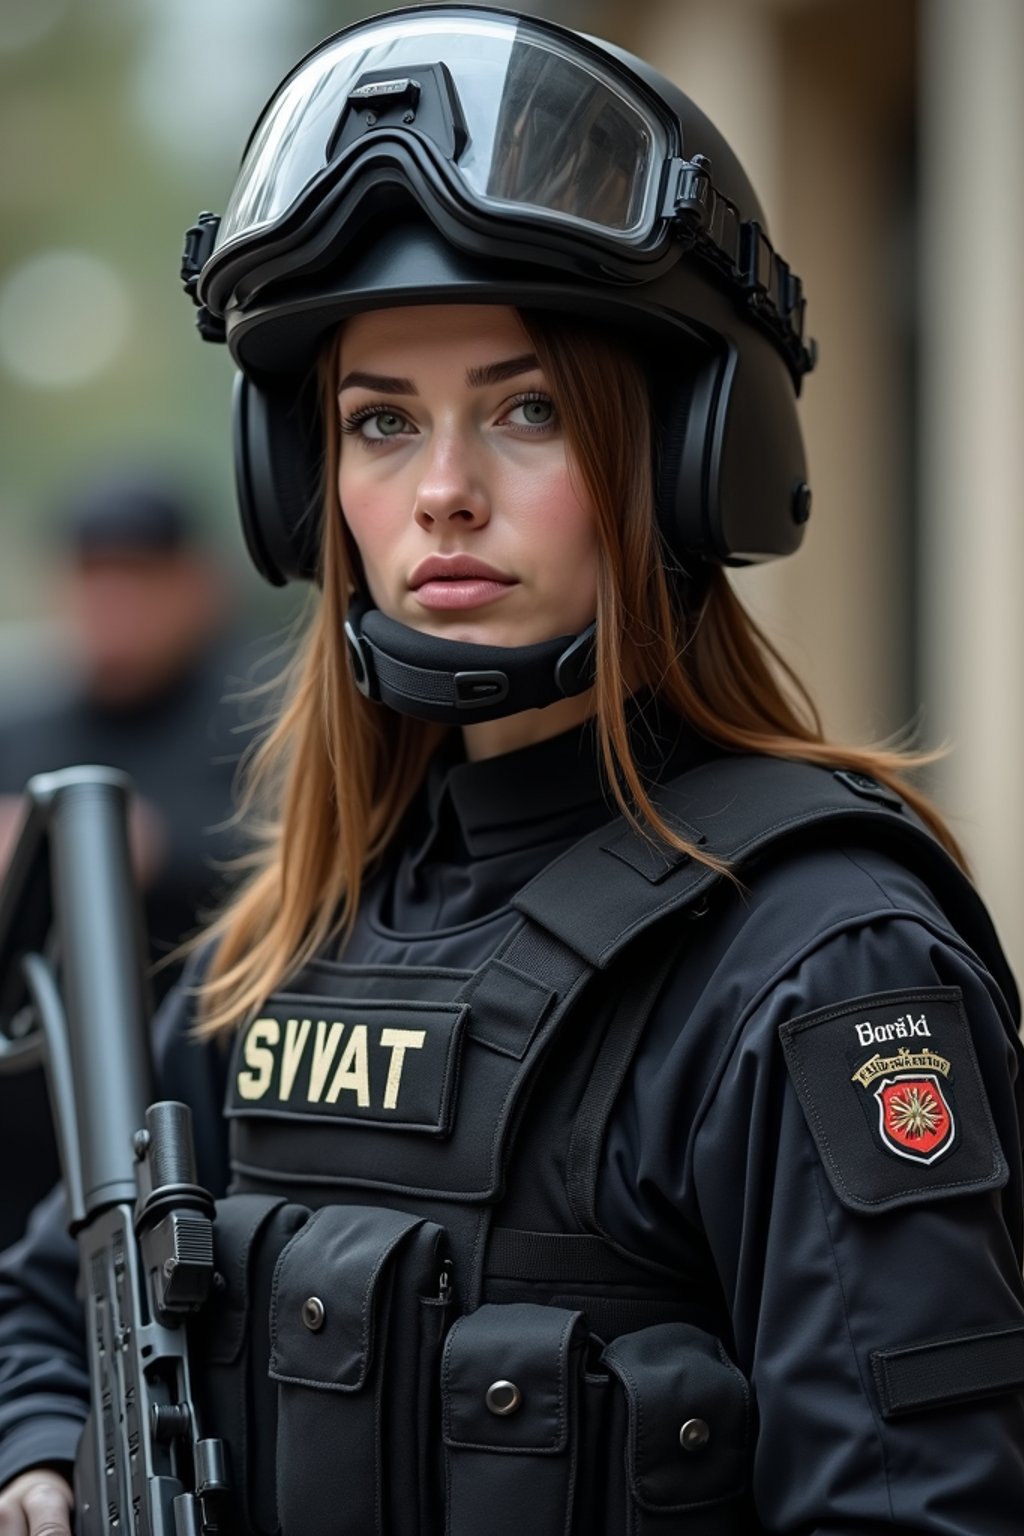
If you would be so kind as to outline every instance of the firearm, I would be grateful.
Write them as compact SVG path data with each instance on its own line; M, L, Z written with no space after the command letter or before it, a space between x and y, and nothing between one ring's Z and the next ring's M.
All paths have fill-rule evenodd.
M35 777L28 784L26 813L0 897L0 1071L18 1071L43 1060L66 1188L69 1228L78 1245L93 1405L75 1465L76 1528L80 1536L199 1536L217 1531L217 1497L228 1489L223 1441L201 1437L192 1392L185 1322L205 1299L213 1279L212 1196L197 1184L190 1110L177 1102L153 1103L148 1003L140 906L131 868L127 832L128 778L112 769L85 767Z

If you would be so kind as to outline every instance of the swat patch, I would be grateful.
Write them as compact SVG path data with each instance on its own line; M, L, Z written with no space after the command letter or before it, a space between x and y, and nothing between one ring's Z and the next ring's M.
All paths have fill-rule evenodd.
M959 988L935 988L876 994L809 1014L781 1025L779 1032L787 1065L809 1127L837 1197L849 1208L870 1213L914 1202L1003 1186L1009 1176L983 1087Z
M469 1006L439 1003L356 1001L347 1002L313 996L280 994L273 996L240 1034L233 1053L226 1107L226 1114L373 1123L395 1129L443 1133L449 1128L461 1041Z

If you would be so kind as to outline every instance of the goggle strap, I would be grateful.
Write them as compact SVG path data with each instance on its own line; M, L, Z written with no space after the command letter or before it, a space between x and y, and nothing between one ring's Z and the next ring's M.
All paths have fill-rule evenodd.
M662 207L663 216L673 219L688 237L691 251L723 275L785 358L798 389L803 376L814 368L817 355L816 343L804 340L806 306L801 281L776 251L757 220L742 221L734 203L714 187L709 159L698 154L692 161L673 160L668 167L667 194Z

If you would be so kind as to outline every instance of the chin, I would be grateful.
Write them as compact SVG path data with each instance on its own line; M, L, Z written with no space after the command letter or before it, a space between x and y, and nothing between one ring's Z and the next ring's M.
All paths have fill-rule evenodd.
M550 639L563 632L559 627L519 624L505 620L499 622L491 622L466 616L450 623L416 627L438 638L460 643L491 647L508 648L524 647Z
M442 625L430 626L428 632L437 638L463 644L470 644L479 646L504 647L516 646L528 643L515 634L514 626L503 625L492 626L482 622L463 619L455 623Z

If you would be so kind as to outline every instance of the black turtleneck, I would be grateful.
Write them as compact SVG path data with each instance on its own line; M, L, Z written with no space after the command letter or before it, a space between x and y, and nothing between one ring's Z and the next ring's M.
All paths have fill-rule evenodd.
M566 847L615 814L615 802L602 769L595 725L592 721L538 743L486 760L467 761L458 736L449 737L434 759L393 848L367 882L356 926L341 958L352 964L415 963L472 967L482 962L514 919L508 904L513 895ZM706 759L711 749L665 710L633 706L630 718L631 743L639 765L648 783L671 777Z

